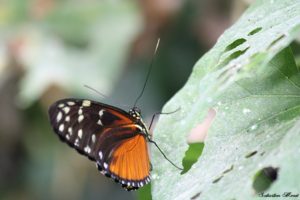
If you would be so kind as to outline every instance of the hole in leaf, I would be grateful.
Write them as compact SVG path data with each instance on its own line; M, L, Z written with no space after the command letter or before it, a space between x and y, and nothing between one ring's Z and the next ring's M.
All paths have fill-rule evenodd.
M227 65L230 61L244 54L250 47L245 48L247 49L237 51L228 56L223 62L222 65L223 66Z
M246 43L246 39L242 38L240 38L234 41L225 48L225 52L228 51L229 51L244 43L245 41Z
M189 171L193 164L197 161L199 157L202 153L204 147L204 143L192 143L194 144L189 144L189 148L188 149L185 153L185 155L182 161L183 166L184 168L182 172L180 173L182 174L187 173L185 172Z
M281 40L286 36L282 35L280 36L276 39L269 45L267 49L269 49Z
M216 115L216 110L212 108L210 108L207 113L206 117L204 118L202 122L192 129L190 133L188 134L187 141L189 143L197 143L204 142L207 135L209 129Z
M254 152L251 152L246 155L245 154L245 158L249 158L253 156L258 152L256 151L252 151Z
M235 165L231 165L231 167L223 171L223 174L225 174L233 170L234 166Z
M192 199L190 200L193 200L200 196L201 192L199 192L190 198Z
M253 186L254 189L256 193L260 193L266 191L277 178L278 170L278 168L270 167L266 167L256 173L254 177Z
M216 183L220 181L224 176L222 175L212 181L212 183Z
M249 36L253 35L261 31L262 29L262 27L257 27L259 28L256 28L249 32L248 35Z

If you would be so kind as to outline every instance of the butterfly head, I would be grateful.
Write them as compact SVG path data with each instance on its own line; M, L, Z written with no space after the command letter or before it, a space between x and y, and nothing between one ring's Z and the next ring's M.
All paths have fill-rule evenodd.
M133 107L133 108L129 110L129 114L135 118L137 119L141 119L141 110L137 107Z

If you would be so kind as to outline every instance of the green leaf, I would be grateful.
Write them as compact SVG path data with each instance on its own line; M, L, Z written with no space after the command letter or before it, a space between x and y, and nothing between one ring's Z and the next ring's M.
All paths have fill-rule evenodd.
M277 169L278 176L265 190L271 193L300 192L300 182L298 178L300 174L299 162L300 144L300 122L298 118L300 111L300 77L291 49L287 47L295 38L299 32L300 22L300 2L296 0L270 1L257 0L244 14L239 21L224 33L212 49L196 63L192 74L185 86L166 104L163 110L166 112L174 110L180 106L181 110L173 115L161 116L154 133L154 139L166 153L171 160L180 165L188 147L186 140L187 134L201 122L210 108L214 108L218 112L209 130L202 155L187 173L183 174L166 161L156 149L152 148L154 170L152 174L152 199L248 199L259 198L252 186L257 173L265 168L272 168Z

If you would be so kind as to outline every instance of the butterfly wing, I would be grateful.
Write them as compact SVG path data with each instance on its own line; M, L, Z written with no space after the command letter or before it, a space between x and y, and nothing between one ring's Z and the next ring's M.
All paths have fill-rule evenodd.
M98 168L101 172L107 176L112 177L117 182L121 183L124 188L128 190L134 190L145 185L150 182L150 164L146 140L144 136L139 128L133 125L129 125L123 127L117 131L113 129L110 131L114 133L107 133L107 138L102 142L107 144L105 145L110 145L110 148L104 148L105 151L99 151L99 156L97 162ZM123 136L118 136L118 142L111 142L116 134ZM111 151L107 151L109 149L114 149ZM132 138L132 133L134 135ZM131 137L128 137L129 134Z
M50 121L54 131L61 139L82 154L86 156L90 159L97 162L98 168L102 173L113 178L120 183L128 190L137 189L150 181L149 175L150 165L145 136L141 127L135 123L135 119L126 112L120 109L104 104L88 100L68 99L64 99L58 101L51 106L49 110Z
M52 126L55 133L57 133L61 140L65 142L78 151L78 152L87 156L92 160L96 160L95 159L96 152L92 151L93 147L96 146L96 142L102 133L110 127L117 127L121 126L125 124L132 124L133 122L130 115L129 115L124 111L114 107L107 105L88 100L70 99L64 99L56 102L50 107L49 112L50 122Z

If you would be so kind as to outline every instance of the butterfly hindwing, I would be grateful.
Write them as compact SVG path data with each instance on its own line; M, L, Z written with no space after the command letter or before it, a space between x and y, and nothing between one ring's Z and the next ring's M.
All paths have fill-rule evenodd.
M145 136L143 132L143 128L136 123L136 119L126 112L118 108L89 100L71 99L64 99L58 101L51 106L49 110L50 121L54 131L61 139L82 154L86 156L90 159L97 162L98 168L105 175L111 177L121 184L125 189L130 190L136 189L146 184L150 181L149 173L150 169L150 164Z
M141 187L146 184L150 181L150 164L147 146L145 136L141 132L137 126L131 124L122 127L117 130L112 129L100 137L106 137L101 141L99 149L99 154L97 160L98 169L104 174L114 179L121 184L125 189L129 190L133 190Z
M109 169L110 173L118 177L116 178L123 181L121 181L122 186L126 188L127 190L131 190L136 189L145 185L151 180L149 175L150 169L150 164L149 160L148 151L145 138L142 134L137 134L137 135L127 140L120 145L113 153L112 158L110 162Z

